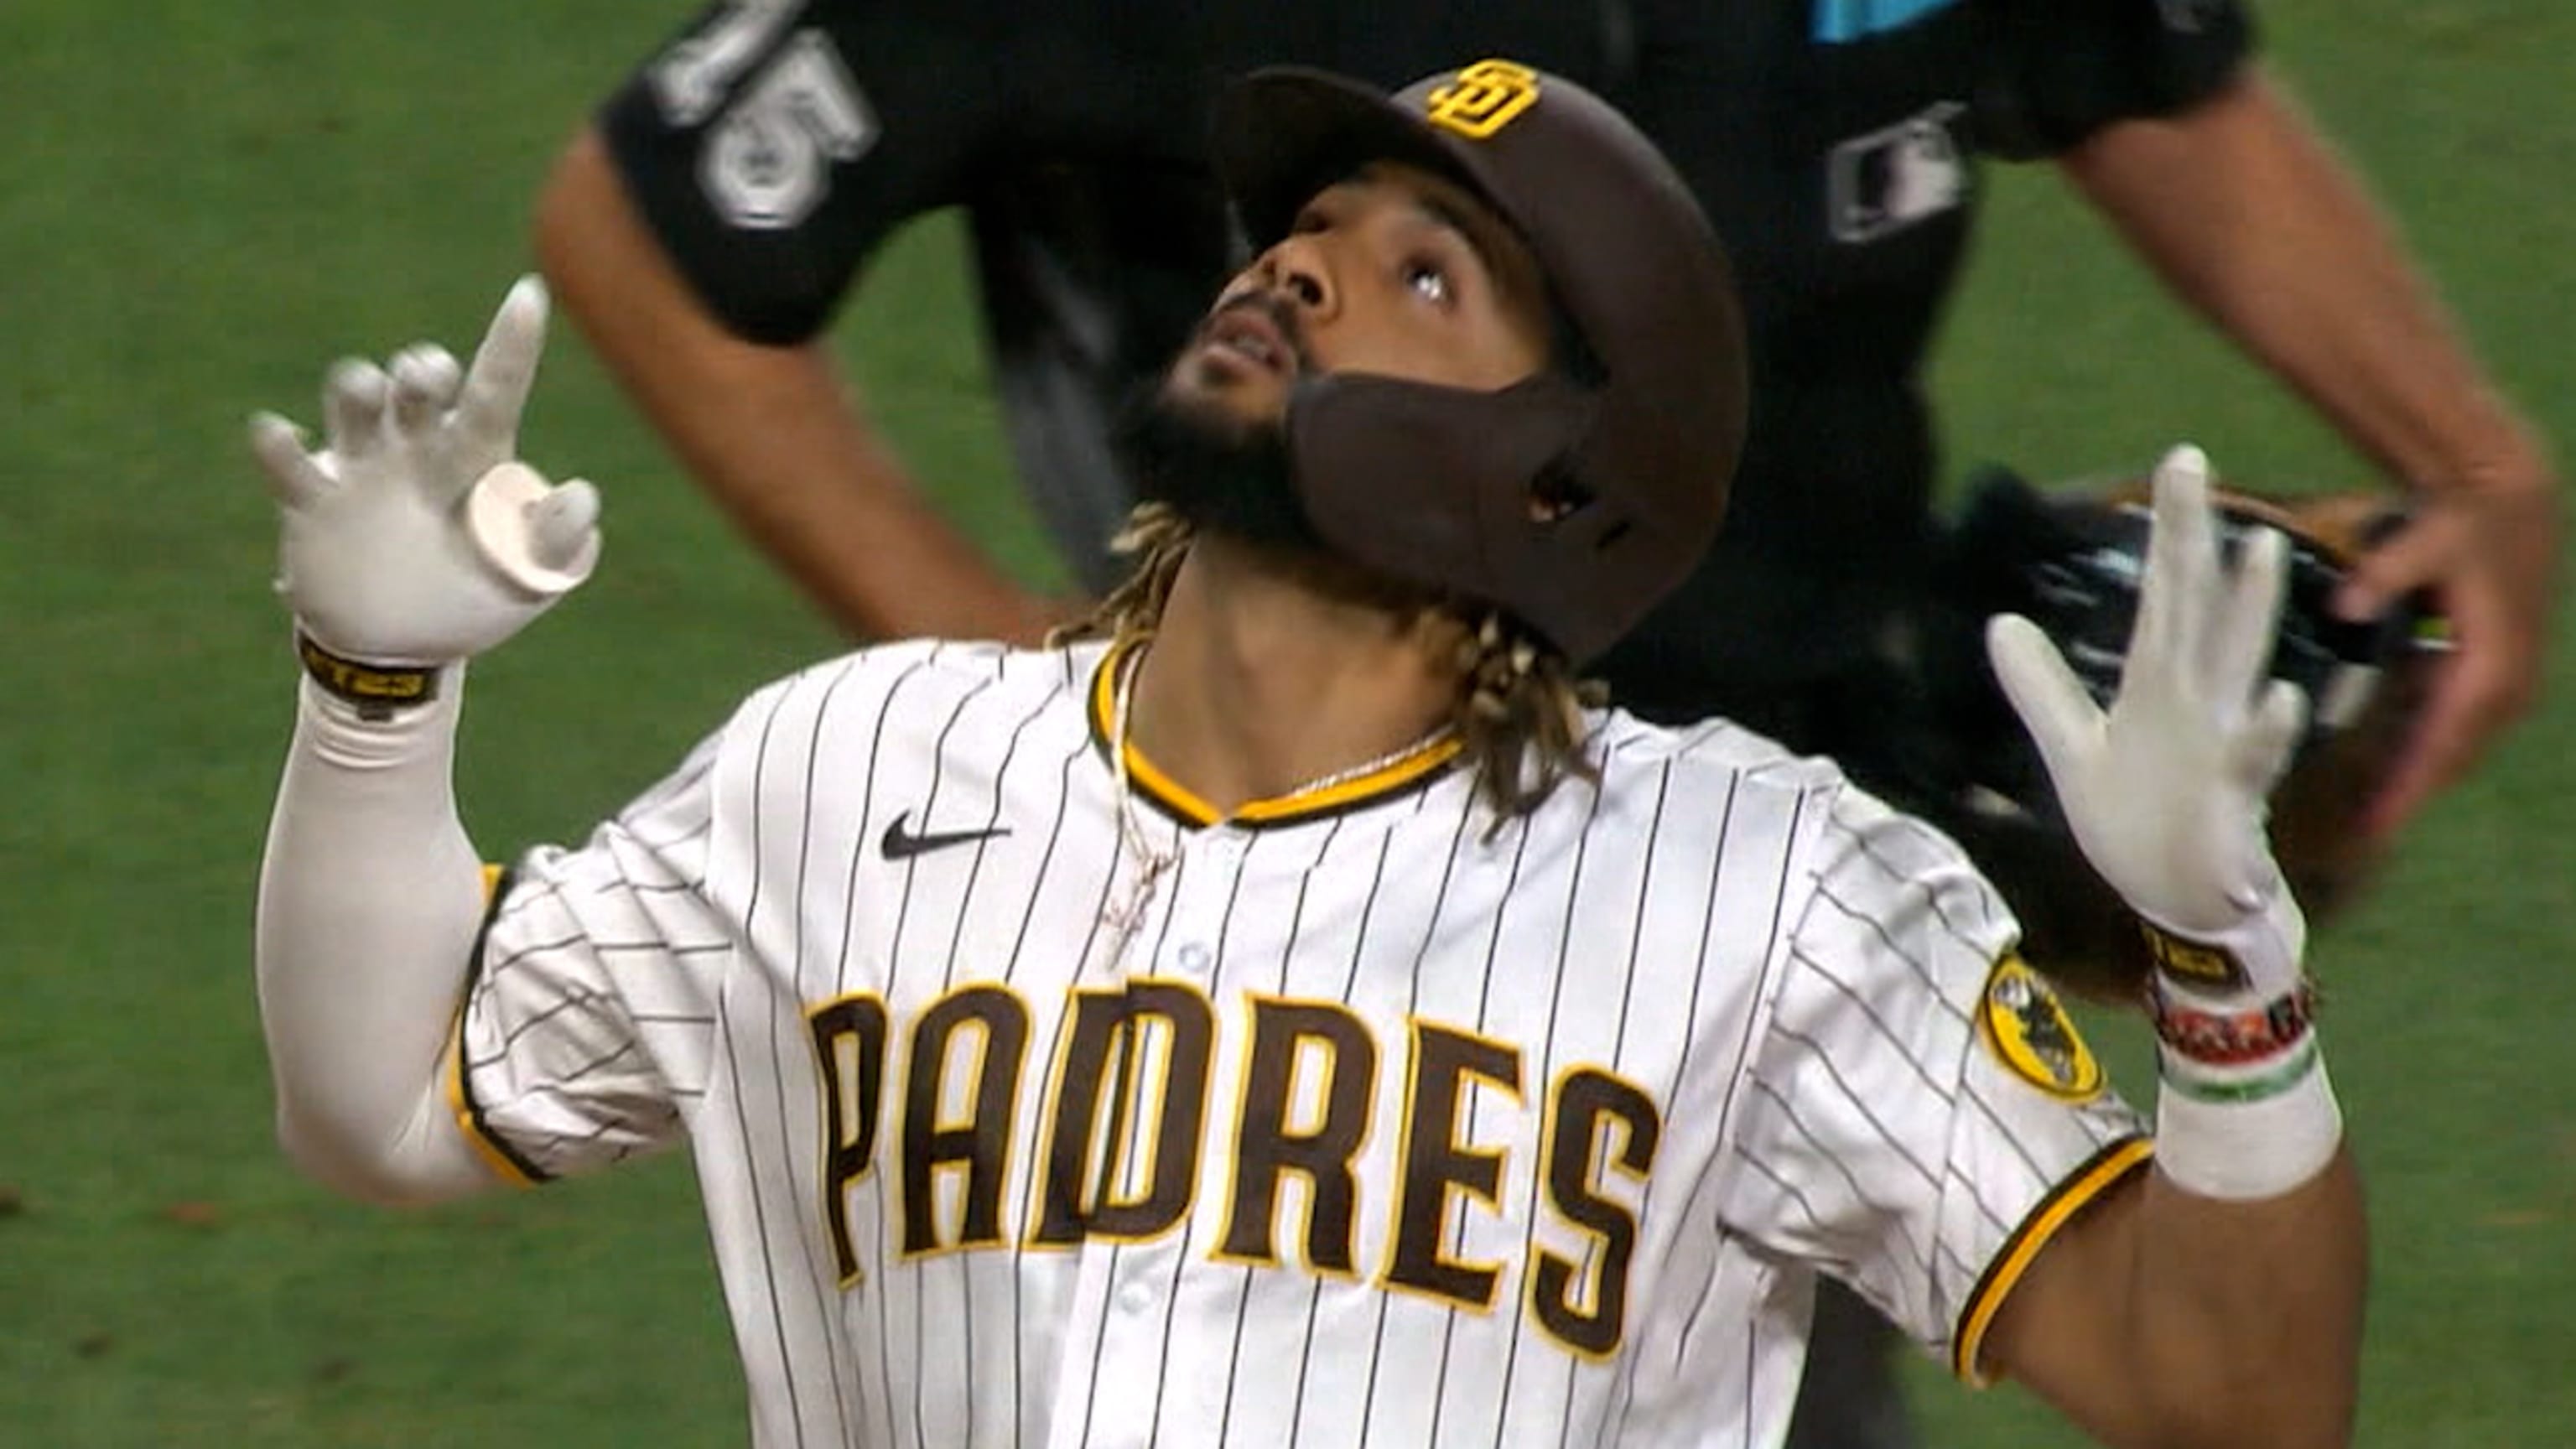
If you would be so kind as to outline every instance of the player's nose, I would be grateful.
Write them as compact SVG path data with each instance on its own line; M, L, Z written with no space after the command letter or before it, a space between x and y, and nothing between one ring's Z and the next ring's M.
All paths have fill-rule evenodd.
M1338 292L1333 282L1329 259L1315 236L1296 232L1282 239L1256 258L1252 270L1257 281L1296 310L1300 321L1328 318L1338 305Z

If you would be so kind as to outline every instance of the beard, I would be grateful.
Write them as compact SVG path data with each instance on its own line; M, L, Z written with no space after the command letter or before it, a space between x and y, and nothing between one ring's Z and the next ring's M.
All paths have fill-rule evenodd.
M1111 440L1143 499L1171 506L1197 532L1222 536L1267 552L1325 557L1331 550L1310 519L1297 492L1284 429L1275 423L1250 424L1177 398L1160 382L1139 392L1121 412Z
M1445 596L1434 590L1369 569L1337 551L1316 528L1297 489L1283 424L1248 423L1207 406L1195 406L1158 384L1139 392L1122 410L1112 441L1136 483L1140 500L1168 505L1200 536L1220 537L1286 569L1318 593L1402 615L1441 606Z

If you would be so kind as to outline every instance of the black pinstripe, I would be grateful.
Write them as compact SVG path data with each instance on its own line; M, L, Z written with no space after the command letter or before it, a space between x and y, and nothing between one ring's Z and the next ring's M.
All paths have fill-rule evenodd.
M1190 1226L1186 1217L1178 1230L1181 1239L1174 1256L1172 1283L1166 1298L1161 1350L1156 1365L1153 1413L1149 1421L1148 1449L1159 1447L1164 1397L1169 1374L1171 1335L1181 1280L1190 1258L1188 1242ZM1257 836L1246 839L1235 861L1233 879L1228 888L1226 903L1219 916L1216 946L1208 980L1207 995L1212 1003L1217 1001L1227 958L1226 942L1229 935L1244 876L1249 872L1251 856L1262 840Z
M577 988L553 1004L518 1021L504 1033L499 1050L488 1056L469 1060L469 1065L478 1068L491 1065L505 1059L509 1049L528 1032L575 1008L592 1006L602 999L601 994L584 988Z
M1594 822L1609 785L1607 771L1594 789L1582 832L1578 832L1559 929L1559 940L1540 1055L1536 1070L1527 1075L1543 1103L1546 1086L1552 1079L1556 1034L1568 971L1569 955ZM1540 1213L1540 1197L1547 1170L1542 1133L1540 1151L1533 1154L1520 1265L1520 1296L1527 1293ZM1526 1316L1515 1312L1496 1411L1494 1443L1499 1447L1506 1433L1520 1345L1527 1326ZM1456 1319L1453 1313L1449 1326L1454 1329Z
M1775 1104L1785 1120L1815 1149L1817 1157L1838 1172L1850 1188L1855 1201L1874 1209L1882 1208L1863 1187L1842 1155L1808 1127L1789 1096L1757 1075L1748 1080L1753 1090ZM1787 1182L1768 1166L1737 1147L1733 1152L1774 1182L1786 1187ZM1822 1227L1823 1221L1813 1210L1802 1193L1796 1193L1797 1199L1811 1221ZM1928 1257L1916 1250L1913 1257L1928 1277L1934 1266Z
M1150 980L1161 975L1157 966L1175 913L1168 904L1182 895L1191 863L1187 852L1182 852L1171 868L1169 892L1152 948L1144 955L1149 968L1143 975ZM1117 1298L1118 1264L1125 1244L1112 1241L1104 1273L1105 1285L1095 1337L1095 1349L1106 1337L1108 1318ZM1095 1373L1085 1400L1084 1423L1079 1443L1089 1449L1102 1376ZM1112 1121L1122 1121L1130 1112L1123 1092L1117 1096L1118 1110ZM1108 1181L1104 1164L1103 1186ZM1132 1052L1133 1034L1128 1038Z
M1641 954L1644 946L1648 902L1653 896L1654 872L1672 780L1672 767L1668 758L1658 765L1654 806L1649 817L1646 856L1641 866L1618 1016L1614 1032L1610 1069L1624 1076L1627 1034ZM1560 1422L1560 1449L1570 1449L1573 1439L1575 1385L1580 1363L1570 1357L1566 1363ZM1585 1273L1592 1271L1593 1246L1586 1244ZM1639 1220L1642 1231L1644 1190L1641 1186ZM1694 999L1699 971L1694 971ZM1608 766L1604 765L1606 787ZM1664 1102L1672 1100L1669 1091Z
M1046 880L1051 879L1056 848L1061 838L1071 796L1073 772L1079 763L1094 756L1087 736L1061 759L1057 813L1045 846L1004 977L1006 985L1013 982ZM1025 1403L1023 1282L1017 1267L1026 1254L1025 1232L1014 1232L1012 1242L1012 1368L1015 1403ZM1088 963L1095 948L1115 871L1103 872L1079 959ZM1021 1221L1024 1225L1034 1215L1037 1186L1043 1175L1035 1157L1047 1147L1042 1137L1033 1136L1032 1162L1023 1195ZM1051 1084L1063 1032L1051 1032L1037 1081ZM1013 1414L1013 1449L1021 1445L1021 1415Z
M1359 967L1375 910L1384 882L1392 841L1391 835L1381 838L1376 865L1361 910L1349 964L1339 999L1348 1007L1356 991ZM1292 1400L1289 1439L1293 1445L1299 1433L1314 1345L1314 1330L1323 1284L1318 1281L1310 1283L1305 1328L1302 1338L1295 1392ZM1462 814L1457 832L1452 841L1452 858L1458 840L1463 838L1465 827L1472 815ZM1373 1356L1370 1372L1370 1386L1373 1394L1376 1366ZM1447 887L1444 873L1443 893Z
M820 776L822 736L840 692L857 670L853 667L836 672L815 704L813 730L808 740L804 775L805 791L792 896L795 938L791 977L798 1002L814 999L805 988L806 950L805 914L801 907L813 851L814 811L818 796L814 786ZM849 1399L853 1392L864 1395L863 1386L844 1387L844 1370L856 1374L856 1365L844 1365L840 1354L826 1354L837 1419L845 1426L853 1422ZM777 1036L779 1013L771 1012L771 1053L772 1083L779 1110L778 1122L782 1135L788 1121L784 1058L786 1053ZM827 1345L846 1327L839 1320L838 1302L817 1291L814 1300ZM815 1256L810 1234L801 1230L794 1234L806 1263L809 1284L832 1281ZM797 1051L811 1051L810 1039L799 1039Z
M1815 1209L1803 1190L1781 1174L1767 1162L1749 1152L1739 1144L1730 1144L1730 1157L1751 1169L1778 1188L1800 1211L1810 1224L1820 1229L1829 1229L1830 1220Z
M1525 820L1518 823L1512 862L1493 919L1478 996L1476 1031L1480 1038L1489 1034L1491 996L1506 909L1520 877L1531 833ZM1444 1318L1441 1354L1433 1394L1433 1412L1430 1437L1435 1444L1439 1439L1441 1421L1449 1403L1446 1387L1458 1316L1453 1305ZM1475 1137L1478 1114L1484 1094L1481 1089L1467 1096L1467 1136ZM1453 1239L1453 1251L1464 1252L1468 1215L1461 1211ZM1379 1332L1383 1335L1385 1314L1381 1313ZM1422 963L1418 958L1415 964L1417 981Z
M1025 733L1063 693L1060 687L1047 693L1014 724L994 775L992 801L985 822L989 828L999 820L1013 765ZM949 968L943 979L942 994L953 987L956 961L962 948L965 925L972 915L971 906L992 841L989 837L976 843L946 954ZM964 1338L963 1380L972 1383L975 1364L974 1335L976 1317L973 1304L974 1272L970 1261L961 1256L958 1260L964 1311L961 1316ZM965 1427L959 1443L969 1449L974 1441L975 1396L971 1392L964 1396ZM1031 890L1022 920L1022 938L1024 942L1029 909L1038 892ZM1016 948L1003 973L1006 986L1017 964ZM969 701L999 678L998 674L967 696ZM1017 1325L1015 1281L1013 1326L1015 1362ZM916 1383L916 1422L920 1419L920 1382ZM1055 828L1060 829L1063 812L1060 798ZM1054 834L1051 829L1047 853L1052 854ZM1016 1441L1018 1414L1012 1415L1014 1436ZM917 1318L922 1298L916 1294ZM931 804L924 800L925 820ZM1016 1265L1017 1234L1013 1236ZM935 772L932 789L935 794L937 779ZM941 749L946 745L943 731Z
M970 687L954 703L933 740L920 807L926 827L935 810L946 774L944 766L949 738L976 698L995 683L997 676L988 676ZM910 1291L914 1310L913 1340L914 1420L917 1445L931 1443L922 1399L928 1381L925 1321L931 1268L925 1265L915 1274ZM893 1000L893 983L904 959L903 941L910 922L913 888L922 866L919 856L904 862L902 886L898 894L895 923L888 946L888 997ZM850 895L856 895L855 882L868 849L868 833L863 824L853 837ZM875 760L872 753L868 782L857 819L864 823L874 816ZM940 996L954 985L956 933L952 933L950 950L945 955ZM977 844L966 896L971 897L972 871L980 866L988 840ZM965 1442L971 1442L973 1394L964 1395L967 1431ZM971 1295L971 1268L962 1254L955 1261ZM958 933L968 916L963 897L956 917ZM972 1314L970 1300L963 1318L971 1336ZM921 1071L923 1064L915 1060L912 1070ZM846 954L839 969L847 971Z
M1696 1041L1702 990L1706 983L1709 942L1713 933L1718 886L1726 866L1728 841L1741 783L1741 774L1730 775L1720 809L1707 879L1707 892L1696 915L1701 927L1694 954L1684 1021L1686 1025L1674 1070L1662 1099L1668 1103L1674 1100L1686 1075ZM1631 1353L1620 1391L1612 1437L1622 1431L1635 1396L1640 1356ZM1651 1176L1641 1189L1638 1215L1641 1223L1654 1197L1655 1181ZM1659 790L1659 804L1670 788L1674 766L1667 760Z
M1408 979L1408 1019L1418 1011L1421 969L1428 954L1429 942L1436 937L1459 855L1459 848L1479 808L1472 792L1462 801L1460 819L1443 864L1441 881L1426 919L1422 944L1416 949ZM1389 1307L1388 1295L1380 1294L1363 1407L1361 1444L1364 1449L1375 1421L1376 1388L1385 1351L1385 1325ZM1358 965L1366 945L1365 936L1355 943L1351 977L1345 988L1345 1003L1355 993ZM1310 1303L1309 1326L1310 1352L1313 1309Z
M1801 947L1792 946L1790 954L1793 965L1826 984L1852 1004L1863 1019L1896 1051L1924 1087L1946 1103L1952 1103L1955 1094L1943 1086L1943 1079L1913 1055L1904 1035L1891 1027L1868 998L1826 968L1825 964ZM1951 1003L1943 1001L1944 1012L1961 1025L1973 1029L1974 1018ZM1804 1041L1794 1033L1782 1034ZM1929 981L1929 973L1916 968Z
M867 765L862 775L860 811L856 818L863 823L873 812L873 798L887 723L894 711L895 702L912 676L937 658L936 647L926 657L911 664L885 687L871 730ZM864 826L853 832L842 895L843 911L840 938L835 954L834 995L846 994L848 964L861 895L857 885L868 845ZM881 1285L871 1296L877 1309L881 1393L879 1399L886 1427L886 1444L897 1444L894 1410L895 1382L892 1374L885 1287ZM899 958L891 958L883 995L890 1014L898 1002L894 978ZM884 1207L883 1187L879 1188L881 1232ZM807 775L810 811L813 776ZM747 906L745 921L755 918Z
M1797 1030L1775 1023L1771 1035L1802 1047L1811 1055L1838 1092L1852 1105L1858 1115L1905 1161L1921 1176L1927 1185L1937 1188L1941 1174L1921 1158L1902 1136L1889 1130L1869 1104L1865 1095L1855 1090L1835 1063L1833 1054L1823 1044ZM1955 1105L1954 1094L1940 1093L1940 1098L1947 1105Z
M1927 995L1961 1023L1972 1023L1974 1015L1949 999L1938 975L1923 958L1903 946L1882 922L1839 898L1827 883L1819 879L1814 900L1867 928L1886 948L1889 953L1904 963L1923 984ZM1881 1027L1866 1000L1828 972L1813 957L1800 953L1801 962L1845 992ZM1971 944L1970 950L1981 957L1989 953Z
M1791 807L1789 822L1782 835L1782 856L1771 916L1766 926L1766 939L1776 939L1786 912L1791 882L1790 860L1797 848L1799 829L1819 787L1800 788ZM1753 1035L1766 1013L1758 1008L1747 1013L1743 1035L1737 1044L1735 1060L1741 1064L1749 1061ZM1735 1121L1736 1094L1748 1073L1740 1071L1732 1075L1721 1103L1719 1122L1731 1126ZM1706 1304L1704 1297L1676 1339L1676 1367L1687 1358L1690 1344ZM1722 868L1725 852L1721 833L1721 846L1712 874ZM1700 1185L1703 1190L1714 1183L1717 1173L1705 1174ZM1697 1208L1698 1192L1685 1205L1686 1213ZM1705 971L1707 939L1704 933L1700 957ZM1729 799L1730 822L1734 795L1731 787ZM1775 983L1765 982L1765 989L1776 989Z
M1758 1385L1760 1356L1758 1315L1748 1314L1745 1325L1745 1364L1743 1373L1742 1418L1739 1432L1740 1442L1747 1445L1755 1443L1754 1407L1760 1400Z
M1339 836L1346 817L1337 817L1326 824L1314 859L1302 874L1290 910L1280 955L1276 995L1287 996L1291 964L1302 931L1308 898L1315 874L1330 857L1333 842ZM1229 1356L1225 1391L1221 1405L1218 1440L1221 1449L1229 1438L1235 1392L1241 1364L1241 1351L1255 1266L1247 1264L1240 1268L1233 1340ZM1392 835L1391 831L1380 837L1378 866L1368 899L1373 904L1377 883L1382 880L1384 864ZM1365 910L1361 921L1364 936L1366 919Z
M772 1316L773 1339L787 1387L792 1430L799 1449L807 1443L800 1396L796 1390L794 1372L778 1296L776 1266L769 1253L770 1231L756 1173L747 1174L755 1224L763 1243L762 1258ZM763 720L754 757L750 829L753 844L744 918L747 926L754 921L763 882L760 868L764 783L773 733L789 691L783 691L773 699L767 717ZM732 1031L719 1034L732 1087L732 1101L742 1139L747 1145L752 1141L751 1126L745 1114L739 1057Z

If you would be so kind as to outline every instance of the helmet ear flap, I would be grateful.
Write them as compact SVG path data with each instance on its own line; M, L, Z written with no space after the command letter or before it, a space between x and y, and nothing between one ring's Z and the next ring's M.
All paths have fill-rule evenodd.
M1561 375L1543 373L1496 392L1480 392L1362 374L1324 374L1298 382L1287 415L1292 477L1311 524L1336 551L1378 573L1503 607L1577 661L1605 647L1603 607L1619 608L1615 570L1583 563L1597 548L1572 549L1555 541L1560 533L1579 534L1600 501L1573 473L1572 458L1595 424L1596 395Z

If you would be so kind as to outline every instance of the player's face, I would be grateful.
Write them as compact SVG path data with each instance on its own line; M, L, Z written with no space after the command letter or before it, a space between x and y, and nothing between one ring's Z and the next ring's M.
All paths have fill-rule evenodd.
M1535 374L1547 361L1547 313L1536 263L1508 227L1467 193L1440 178L1409 168L1381 164L1325 189L1302 208L1289 235L1260 256L1228 286L1169 376L1171 399L1192 411L1213 410L1249 427L1283 420L1293 384L1301 373L1351 371L1480 391L1498 390Z

